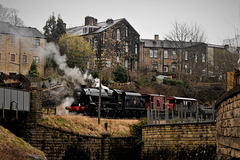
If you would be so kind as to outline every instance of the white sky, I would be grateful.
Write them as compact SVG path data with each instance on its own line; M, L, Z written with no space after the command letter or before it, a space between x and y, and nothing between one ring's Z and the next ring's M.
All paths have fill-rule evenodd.
M19 16L24 22L26 26L36 27L38 30L43 31L42 29L50 15L54 12L56 17L59 13L63 20L67 25L67 28L83 25L85 16L92 16L98 19L98 22L104 21L109 18L115 19L122 18L126 18L129 22L144 39L153 39L155 34L159 34L161 40L163 39L165 34L169 32L172 27L172 23L176 20L190 24L195 22L203 28L208 38L207 42L214 44L222 44L222 40L235 37L238 29L240 33L240 0L116 0L40 0L1 0L0 4L1 4L5 7L18 9L19 13Z

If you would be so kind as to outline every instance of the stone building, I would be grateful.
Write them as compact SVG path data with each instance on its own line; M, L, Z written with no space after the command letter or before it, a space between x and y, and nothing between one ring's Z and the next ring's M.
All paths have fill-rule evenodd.
M163 40L159 40L159 36L155 35L154 39L141 39L140 47L139 64L140 68L143 69L159 73L160 74L171 75L175 78L179 79L197 81L205 81L211 79L215 81L225 79L224 75L230 68L236 65L237 61L235 53L225 46L218 45L214 45L203 43L197 42L184 42Z
M38 68L39 76L43 76L44 74L44 64L45 62L42 48L45 46L46 40L43 34L39 32L36 28L26 27L14 26L9 23L5 22L0 22L0 72L2 72L11 75L20 74L20 73L24 75L28 74L28 70L29 70L33 60L37 63Z
M132 71L137 70L138 66L139 58L139 46L140 42L139 38L139 34L131 25L125 18L113 20L114 19L108 19L102 22L97 22L98 20L93 17L87 16L85 19L85 25L66 29L68 34L69 33L73 35L80 36L84 37L91 44L93 48L96 52L96 58L101 58L106 60L106 68L114 68L118 65L125 67L128 71Z

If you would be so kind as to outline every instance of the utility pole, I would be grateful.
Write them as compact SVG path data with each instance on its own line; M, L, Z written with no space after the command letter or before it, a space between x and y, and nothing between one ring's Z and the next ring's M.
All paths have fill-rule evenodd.
M98 38L98 48L97 59L98 63L99 77L99 96L98 111L98 124L100 125L101 109L101 85L102 77L101 79L102 64L101 53L102 55L102 43L103 33L99 33Z

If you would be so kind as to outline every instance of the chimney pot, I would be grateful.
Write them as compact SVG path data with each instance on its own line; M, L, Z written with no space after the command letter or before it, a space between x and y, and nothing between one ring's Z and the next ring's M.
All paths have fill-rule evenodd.
M154 37L155 40L159 40L159 35L157 34L155 34Z

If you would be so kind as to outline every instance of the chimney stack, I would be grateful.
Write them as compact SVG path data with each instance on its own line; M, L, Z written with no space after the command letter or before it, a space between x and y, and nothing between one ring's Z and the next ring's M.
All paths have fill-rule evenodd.
M98 20L93 17L89 16L86 16L85 19L85 25L92 26L96 25Z
M155 34L154 37L155 40L159 40L159 35L157 34Z

